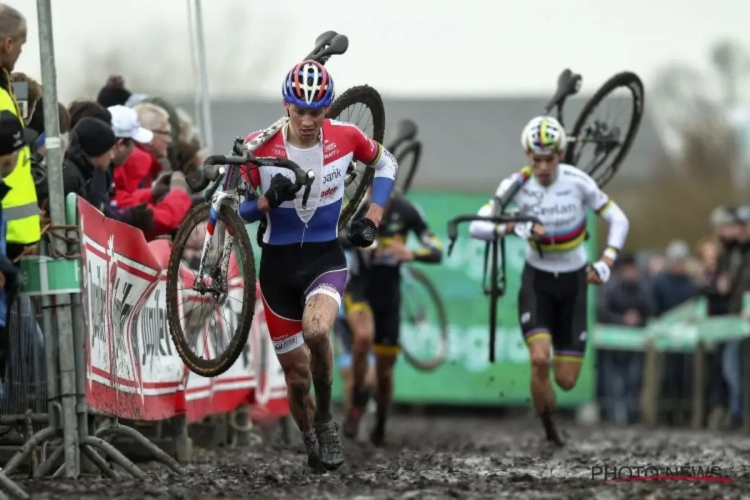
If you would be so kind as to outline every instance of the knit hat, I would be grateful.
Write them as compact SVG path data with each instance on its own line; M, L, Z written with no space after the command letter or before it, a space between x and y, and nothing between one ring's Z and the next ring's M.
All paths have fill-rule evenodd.
M106 108L117 105L125 105L131 95L131 92L125 88L123 76L115 75L111 75L108 79L106 84L100 91L97 97L97 103Z
M97 157L102 155L114 147L116 143L115 135L111 127L106 123L96 118L87 117L80 120L71 131L80 149L89 157Z

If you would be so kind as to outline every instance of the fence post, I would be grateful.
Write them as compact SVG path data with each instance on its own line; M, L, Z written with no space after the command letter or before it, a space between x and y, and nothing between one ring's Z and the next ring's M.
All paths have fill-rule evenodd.
M49 191L49 202L52 224L59 227L65 224L65 209L62 173L62 152L59 128L55 62L50 0L37 0L41 68L43 88L43 100L46 135L45 144ZM79 474L78 435L76 408L75 364L73 346L70 295L59 295L54 298L56 309L55 317L58 327L60 387L65 464L65 475L69 478L76 478ZM58 256L66 253L65 242L54 238L51 242L52 249Z

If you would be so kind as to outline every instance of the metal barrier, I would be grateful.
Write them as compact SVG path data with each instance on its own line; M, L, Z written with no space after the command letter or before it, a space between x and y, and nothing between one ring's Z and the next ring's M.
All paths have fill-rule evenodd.
M117 435L129 438L149 450L154 458L181 475L182 470L177 461L132 427L124 424L119 418L162 422L164 418L172 419L174 454L181 463L191 460L191 443L187 425L221 413L229 416L225 424L234 431L233 445L250 445L251 416L255 414L281 417L288 414L284 380L263 325L262 307L258 301L251 339L245 353L225 378L205 379L188 372L171 347L171 364L177 363L179 375L171 393L167 394L163 417L143 409L155 406L144 403L145 391L121 390L118 369L123 364L114 351L125 343L125 334L135 332L138 341L156 341L143 349L144 360L149 347L155 354L165 337L171 342L166 325L162 271L158 271L148 300L141 300L129 319L132 331L113 324L112 307L104 316L93 297L96 293L90 273L93 266L85 251L97 242L75 224L58 228L46 227L42 248L51 256L30 256L21 260L25 289L9 311L8 333L10 341L6 380L0 387L0 426L6 426L5 440L12 436L23 443L0 473L0 487L18 498L29 498L8 476L26 462L34 478L62 476L77 478L82 469L98 469L111 478L120 477L116 466L139 479L146 474L110 442ZM108 346L112 370L96 372L91 340L102 331L102 327L109 330L111 342ZM163 266L169 254L168 242L153 242L149 247ZM260 365L268 366L262 389L255 400L255 373ZM122 404L128 394L142 398L141 412ZM70 313L70 328L67 333L59 329L55 316ZM64 254L56 253L49 243L54 238L63 239L69 248ZM73 195L68 201L68 221L75 222L77 200ZM105 289L115 288L114 278L127 281L126 276L105 274ZM82 201L83 208L98 214L97 231L105 226L103 216ZM108 264L118 265L125 257L118 257L113 246ZM161 302L161 310L147 311L151 298ZM108 398L101 396L101 389L111 390ZM161 314L159 325L148 321ZM107 298L112 303L122 297L113 295ZM132 247L132 238L122 240ZM91 425L96 419L101 423L95 428ZM162 357L158 365L166 364Z

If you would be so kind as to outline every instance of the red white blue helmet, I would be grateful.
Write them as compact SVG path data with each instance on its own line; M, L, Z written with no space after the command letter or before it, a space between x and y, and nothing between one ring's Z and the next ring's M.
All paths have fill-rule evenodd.
M282 87L283 102L294 104L302 108L313 109L330 106L335 98L334 82L330 75L323 65L315 61L307 60L298 64L287 74Z

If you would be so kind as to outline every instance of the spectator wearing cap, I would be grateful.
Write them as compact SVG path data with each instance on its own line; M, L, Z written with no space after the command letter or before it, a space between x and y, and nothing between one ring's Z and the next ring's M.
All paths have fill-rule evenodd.
M141 126L136 113L133 109L120 105L108 107L112 119L111 123L117 142L113 166L118 167L124 164L133 152L136 143L147 143L151 142L154 136L153 132Z
M154 224L153 231L144 233L149 240L159 236L169 234L176 230L192 204L182 172L174 172L157 178L163 169L156 155L166 151L166 146L171 142L168 118L162 109L150 104L136 106L141 112L133 111L135 118L118 107L109 108L110 113L118 115L118 120L122 120L120 127L139 131L140 138L134 137L135 147L126 161L114 171L115 192L114 196L115 204L120 209L132 207L145 203L151 207L154 213Z
M23 253L27 247L36 245L41 238L40 213L38 206L35 185L30 166L30 149L25 145L18 154L18 165L9 176L4 179L5 184L11 188L3 199L2 206L7 223L7 252L12 260ZM19 11L4 3L0 3L0 110L10 111L20 121L21 127L25 127L21 111L13 93L10 76L14 69L26 41L27 27L26 19Z
M652 282L655 311L656 316L660 316L674 308L697 296L699 291L697 283L687 272L688 260L690 256L690 249L686 242L679 240L674 240L666 247L665 256L665 270L657 275ZM663 382L663 393L672 403L668 410L668 420L674 425L681 425L687 418L687 414L683 406L690 396L691 374L692 370L691 355L679 353L667 353L664 360L665 366Z
M8 312L18 291L19 283L19 272L7 255L6 238L7 223L0 210L0 378L4 378L9 346L9 338L6 330L8 319ZM17 168L19 152L27 145L24 130L16 116L5 110L0 112L0 174L4 180ZM0 179L0 199L4 198L11 189Z

